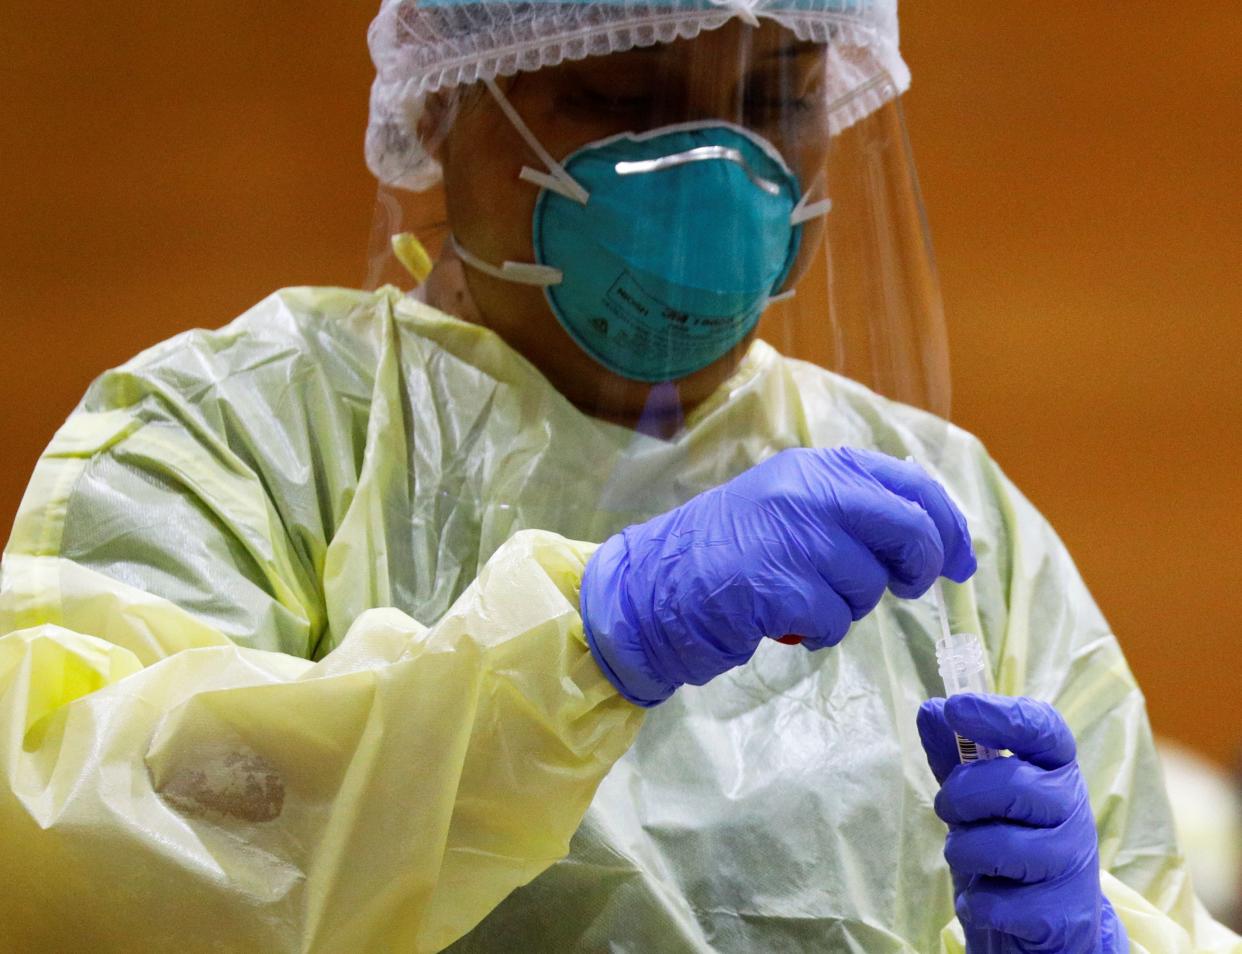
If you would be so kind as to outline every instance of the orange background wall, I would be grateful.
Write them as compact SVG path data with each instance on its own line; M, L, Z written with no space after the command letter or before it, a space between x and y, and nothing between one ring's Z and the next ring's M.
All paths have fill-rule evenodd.
M940 263L953 347L956 420L976 432L1061 531L1120 636L1149 697L1156 728L1224 761L1235 758L1242 736L1237 704L1242 570L1242 271L1238 174L1242 31L1233 1L1170 8L1166 2L904 5L904 47L916 78L906 106ZM0 432L0 538L4 536L37 454L94 375L182 328L220 325L278 285L362 282L374 187L360 159L370 68L363 38L374 4L276 0L260 4L83 2L62 6L7 0L0 10Z

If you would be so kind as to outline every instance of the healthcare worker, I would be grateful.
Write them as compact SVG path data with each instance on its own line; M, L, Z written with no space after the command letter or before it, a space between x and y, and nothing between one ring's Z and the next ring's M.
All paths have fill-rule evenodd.
M938 416L947 398L942 322L896 96L907 86L892 3L838 0L477 2L388 0L369 34L377 69L367 154L382 183L378 235L419 282L415 290L285 289L219 331L187 333L100 377L40 459L5 553L0 598L0 917L6 951L518 951L1185 952L1242 950L1197 904L1177 847L1140 690L1058 538L973 439ZM954 628L984 637L1000 696L938 697L929 586L942 578ZM444 199L445 230L410 230L421 192ZM1013 756L961 767L954 732Z

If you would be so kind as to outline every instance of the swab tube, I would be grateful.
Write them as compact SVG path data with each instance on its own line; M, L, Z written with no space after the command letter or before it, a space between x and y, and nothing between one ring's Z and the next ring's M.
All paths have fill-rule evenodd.
M951 632L940 583L936 582L932 590L942 634L936 640L935 649L939 671L945 686L946 697L962 693L989 693L986 651L980 639L975 634ZM956 739L961 762L965 763L997 758L1000 752L957 735Z

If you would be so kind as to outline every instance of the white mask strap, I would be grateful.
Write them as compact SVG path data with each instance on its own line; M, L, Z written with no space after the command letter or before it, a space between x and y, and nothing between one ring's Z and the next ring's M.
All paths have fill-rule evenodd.
M499 279L521 284L544 287L559 284L564 280L562 271L553 267L530 263L507 261L498 267L482 259L465 249L454 235L450 234L449 239L455 252L464 263L483 273Z
M555 192L583 205L587 204L589 194L546 150L530 130L493 80L487 78L484 83L509 121L526 143L545 165L549 174L524 166L519 178Z
M809 193L805 193L793 210L790 219L791 225L796 226L812 219L824 216L829 212L832 206L832 200L827 198L814 202L808 203Z

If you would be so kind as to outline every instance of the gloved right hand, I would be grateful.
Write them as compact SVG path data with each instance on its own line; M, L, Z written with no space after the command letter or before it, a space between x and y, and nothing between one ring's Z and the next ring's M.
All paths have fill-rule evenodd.
M605 541L588 562L582 583L581 608L588 643L599 666L624 697L642 707L660 703L682 684L699 685L749 660L763 638L797 634L811 650L840 643L853 623L874 609L886 589L903 598L920 597L941 574L961 583L975 572L976 562L965 520L942 487L917 464L866 450L788 449L666 514L627 529Z

